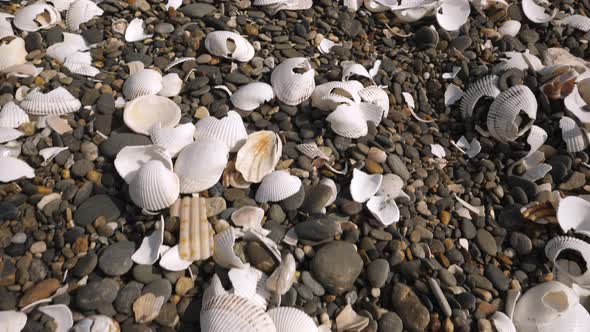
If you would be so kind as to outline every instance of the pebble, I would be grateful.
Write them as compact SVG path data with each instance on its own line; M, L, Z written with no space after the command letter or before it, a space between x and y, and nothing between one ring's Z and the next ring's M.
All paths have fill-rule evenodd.
M311 217L310 220L299 223L294 227L298 237L303 240L318 241L322 241L332 239L336 235L340 233L341 231L340 225L335 221L331 219L326 216Z
M388 261L384 259L376 259L370 263L367 267L367 278L372 286L376 288L380 288L384 286L390 271L390 269Z
M402 332L404 327L402 320L395 312L385 312L379 320L378 328L378 332Z
M407 168L403 162L398 156L394 154L390 154L387 159L387 163L391 169L393 173L399 176L405 181L409 180L410 176L410 174Z
M118 152L122 149L127 146L150 145L151 141L147 136L143 135L127 133L112 133L107 140L102 143L99 147L100 150L103 155L108 158L114 159Z
M525 234L524 233L516 232L512 232L510 235L510 243L511 247L515 249L518 253L522 255L526 255L530 253L532 251L533 247L531 239Z
M118 206L109 196L100 194L102 195L95 195L86 200L78 208L74 214L74 221L82 227L94 222L99 216L104 216L109 221L115 220L120 216L121 212Z
M351 288L356 279L362 271L363 263L354 246L348 242L338 241L333 241L321 247L314 256L311 263L311 269L315 278L330 292L337 295L342 294Z
M209 4L201 3L192 3L181 7L180 10L182 13L191 18L201 18L215 11L216 9L215 7Z
M98 263L98 256L94 252L90 252L79 259L76 265L72 271L73 275L79 278L81 278L88 275L94 270Z
M332 190L328 185L318 184L309 189L308 194L307 192L303 205L300 207L304 210L310 213L321 213L324 208L330 199L332 195Z
M52 278L41 281L27 290L21 298L19 302L19 309L39 300L47 298L52 295L60 286L59 280Z
M425 331L430 321L430 315L428 309L423 305L418 297L408 285L401 283L396 283L393 287L391 298L393 307L401 319L402 319L404 328L412 332L416 332Z
M115 299L119 290L119 284L113 279L106 278L98 281L90 282L85 286L81 287L77 292L75 297L76 299L76 305L82 310L94 310L104 305L111 304Z
M499 290L504 291L508 290L510 283L510 278L506 277L501 269L496 266L492 264L487 264L485 271L485 276L491 281L495 288Z
M576 171L570 177L567 181L559 185L559 189L568 191L578 189L582 187L586 184L586 178L584 174Z
M157 296L163 296L166 303L172 295L172 286L168 280L164 279L157 279L146 285L142 290L142 294L152 293Z
M141 293L142 285L138 283L134 282L130 282L122 288L118 293L113 303L116 310L121 313L126 314L132 314L132 306L136 299L140 297Z
M491 256L495 256L497 252L497 244L494 238L488 231L480 228L477 232L475 239L477 244L479 248L487 254Z
M111 245L105 248L100 257L98 263L99 268L106 274L110 276L119 276L124 274L132 268L133 264L131 257L135 251L135 246L133 242L127 241L122 241Z
M3 201L1 202L0 203L0 221L16 219L18 215L18 211L15 205L9 202Z

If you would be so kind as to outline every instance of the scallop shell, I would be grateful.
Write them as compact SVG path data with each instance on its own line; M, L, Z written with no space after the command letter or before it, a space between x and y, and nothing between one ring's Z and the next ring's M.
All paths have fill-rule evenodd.
M129 187L129 194L132 201L140 207L150 211L157 211L168 207L175 202L179 195L179 180L175 173L171 171L161 162L157 160L150 160L144 164L130 182Z
M13 128L5 127L0 127L0 143L3 143L15 140L24 135L23 134L23 133Z
M368 128L364 114L359 111L357 107L345 107L349 105L341 105L336 108L326 119L330 124L333 131L338 135L349 138L360 138L368 134Z
M124 110L123 119L126 125L135 132L140 134L149 135L149 131L156 123L160 123L161 127L173 128L179 123L181 116L181 111L179 106L174 102L168 98L156 95L147 95L135 99L127 103Z
M243 86L239 88L236 92L231 95L230 100L235 107L241 110L246 111L251 111L257 108L261 105L273 99L274 97L274 93L272 87L268 84L261 82L254 82Z
M367 202L367 207L376 219L380 221L383 225L387 226L394 223L398 222L400 218L400 212L398 207L394 199L386 196L372 196Z
M256 193L255 198L259 203L273 202L277 202L287 198L295 194L300 190L302 183L298 177L291 175L286 171L274 171L264 177Z
M169 170L173 170L172 160L163 147L156 145L148 145L144 146L126 146L118 153L114 161L114 166L121 177L128 183L130 183L142 166L149 161L153 161L154 160L159 161Z
M275 332L277 331L273 322L269 315L265 313L261 307L246 298L231 294L224 294L213 298L203 305L200 315L200 326L202 331L215 332L235 331L250 332Z
M387 117L389 110L389 97L386 91L381 88L377 86L370 86L363 89L358 92L361 98L364 102L371 103L377 105L382 108L383 112L383 118Z
M215 31L207 34L204 43L206 49L213 55L242 62L247 62L251 60L255 53L254 47L252 45L248 40L236 33L228 31Z
M527 18L531 21L535 23L546 23L551 21L555 16L557 12L556 7L551 14L546 13L545 8L538 4L551 4L546 0L522 0L522 8L523 12Z
M212 255L213 249L213 231L207 219L207 214L206 199L197 195L190 197L183 197L181 201L180 216L180 226L179 243L178 248L180 257L184 260L188 261L203 260L208 258Z
M164 233L164 219L162 215L159 223L157 228L153 231L151 235L144 237L140 246L131 257L136 264L151 265L155 263L159 257L160 253L160 249L163 243Z
M537 106L537 101L534 94L527 86L522 85L518 85L510 88L499 95L490 106L487 119L487 125L489 133L497 139L504 142L514 140L523 134L529 129L536 118ZM524 112L528 118L528 120L521 116L519 112Z
M361 171L357 169L353 169L353 176L350 185L350 192L352 197L354 201L361 203L365 202L371 197L376 194L380 187L383 179L383 175L379 174L368 174Z
M263 177L272 172L280 159L282 152L282 143L278 135L271 131L258 131L248 136L246 143L240 149L237 154L236 164L236 168L242 175L246 181L257 183L261 181Z
M222 267L227 268L241 268L245 266L245 265L235 253L234 250L234 246L236 238L234 228L230 227L214 236L214 247L213 258L216 264Z
M152 293L146 293L135 300L133 306L133 310L136 323L149 323L157 317L160 312L161 308L165 301L165 298L162 296L157 296Z
M95 3L89 0L77 0L71 4L67 12L66 17L66 25L69 31L78 32L80 31L80 25L89 21L95 16L101 16L104 11Z
M27 320L27 315L21 312L10 310L0 311L0 331L13 332L19 332L23 330L26 324Z
M14 18L14 16L6 13L0 13L0 39L11 36L14 36L14 32L12 28L12 26L9 20L7 19L11 18L10 19Z
M197 122L195 126L195 132L194 137L196 141L207 138L214 139L224 142L231 152L237 151L244 143L248 137L242 118L236 111L229 111L226 117L219 119L212 116L209 116Z
M183 82L180 78L178 74L174 73L170 73L162 77L161 82L163 87L157 94L162 96L169 97L177 96L180 92L182 87Z
M261 223L263 219L265 214L264 210L258 207L254 206L243 206L236 210L232 213L231 218L233 224L244 229L261 229Z
M192 261L188 261L184 260L180 257L179 250L179 246L177 245L163 253L161 258L159 262L159 266L169 271L182 271L187 269L192 263Z
M56 329L55 332L68 332L73 325L73 318L72 313L68 306L63 304L57 304L55 305L51 305L45 306L38 308L38 312L39 311L53 319L56 325Z
M64 42L53 44L47 48L47 54L55 59L61 63L63 63L66 61L67 57L77 52L89 50L84 39L81 35L71 33L63 32Z
M519 33L521 27L521 23L519 21L513 20L509 20L505 22L504 22L500 28L498 30L502 35L506 35L514 37Z
M150 95L156 95L159 91L163 89L162 76L159 72L151 69L144 69L130 75L125 82L123 86L123 93L130 101L141 96Z
M583 132L573 119L565 116L562 116L559 124L562 132L562 138L566 143L567 151L571 153L582 151L588 146L587 136Z
M23 64L26 62L26 57L28 53L25 48L25 41L19 37L15 37L13 40L6 44L0 45L0 71L2 71L13 66Z
M21 124L29 122L29 118L25 111L21 109L21 108L12 101L5 104L0 112L0 127L15 128L19 127Z
M33 32L42 29L48 29L54 26L61 21L61 16L55 7L42 2L38 2L19 9L16 11L13 23L17 28L24 31Z
M494 66L493 71L496 74L502 73L508 70L512 69L516 69L524 71L528 70L529 68L538 71L544 68L543 64L539 58L529 53L509 52L505 52L504 55L507 59L504 60Z
M64 66L73 73L85 76L93 77L99 74L100 70L96 68L91 65L92 60L89 52L75 52L75 53L68 55L64 63Z
M588 266L578 266L573 261L572 263L576 265L575 272L570 269L564 269L558 260L558 256L564 251L575 251L582 257L586 265L590 262L590 244L582 240L573 237L561 236L556 236L547 243L545 249L545 253L548 259L552 261L555 267L559 272L563 273L574 282L584 287L590 286L590 271L588 270ZM582 271L586 271L583 274Z
M499 311L497 311L492 315L491 320L497 332L517 332L513 322L512 321L508 316L503 313Z
M454 31L458 30L467 22L469 15L471 11L470 6L470 2L467 0L446 0L441 4L437 10L436 15L437 21L442 28L448 31Z
M186 146L179 154L174 167L175 173L179 176L181 193L193 193L203 191L208 189L215 185L219 180L227 163L229 149L220 141L214 139L202 138Z
M575 15L571 15L559 21L561 24L565 24L576 29L586 32L590 31L590 18L587 17L582 15L576 14Z
M316 332L318 329L314 321L303 311L297 308L291 307L278 307L269 310L267 313L273 321L276 327L278 332Z
M138 18L134 18L128 25L125 31L125 40L128 42L135 42L144 40L153 37L153 34L146 34L143 26L144 22L143 19Z
M12 157L0 157L0 167L3 171L0 174L0 182L7 183L19 179L23 177L28 178L34 178L35 176L34 169L25 162L19 159Z
M292 254L288 253L285 257L280 264L266 281L266 287L270 290L280 295L285 295L292 286L295 280L296 275L296 263L294 258ZM283 331L281 328L279 331Z
M20 107L30 114L37 115L58 115L65 114L77 111L81 108L81 102L70 93L69 91L62 87L59 87L45 94L36 89L29 93L20 104Z
M582 198L573 196L569 196L562 199L559 203L557 214L557 219L560 226L564 232L568 232L571 229L578 233L590 236L590 202L589 202Z
M286 59L274 69L271 75L271 84L277 98L282 102L288 105L295 106L300 104L311 96L315 88L314 71L308 59L300 57ZM305 73L296 73L294 69L305 70Z
M160 123L156 123L149 130L151 140L155 144L164 147L171 157L175 157L184 147L193 142L193 137L195 130L195 126L191 123L186 123L173 128L162 128Z
M329 110L334 110L340 103L335 103L331 97L343 97L348 99L352 102L360 102L361 100L360 91L364 89L362 83L354 80L345 82L333 81L316 86L311 96L311 103L313 107L328 111ZM374 100L377 99L374 91L368 89L365 93L365 98Z
M477 81L473 84L469 86L464 95L461 101L460 106L461 113L464 118L470 118L475 107L477 103L482 97L486 97L495 98L502 92L498 89L497 84L499 77L494 75L488 75Z

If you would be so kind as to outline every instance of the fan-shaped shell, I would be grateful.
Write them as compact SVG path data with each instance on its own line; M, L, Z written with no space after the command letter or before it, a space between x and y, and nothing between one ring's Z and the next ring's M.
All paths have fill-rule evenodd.
M10 19L14 18L14 16L6 13L0 13L0 39L11 36L14 36L14 32L12 28L12 26L9 20L7 19L11 18Z
M410 23L415 22L427 16L434 15L437 7L438 7L438 2L432 2L422 1L422 6L405 9L393 10L394 15L402 21Z
M522 8L523 12L527 18L531 21L535 23L546 23L552 20L555 16L557 12L557 9L554 9L551 14L546 13L545 8L538 4L551 4L546 0L522 0Z
M158 93L158 95L169 97L177 96L180 92L182 87L183 82L179 75L175 73L171 73L162 77L161 82L163 87Z
M91 56L89 52L76 52L67 56L65 61L63 65L71 71L69 72L75 73L81 75L92 77L96 76L101 71L91 65L92 61Z
M482 97L486 97L495 98L500 94L500 90L498 89L497 84L499 77L494 75L488 75L477 81L468 88L463 96L461 101L460 106L461 113L464 118L468 118L472 116L473 109L474 109L477 103Z
M175 202L179 195L179 179L176 174L168 169L162 162L155 160L150 160L144 164L130 182L129 187L129 195L133 202L140 207L150 211L157 211L168 207Z
M33 32L42 29L48 29L60 22L61 18L59 11L52 6L42 2L38 2L22 8L16 11L13 23L19 29L24 31Z
M437 10L436 17L437 21L442 28L448 31L455 31L460 29L462 25L466 23L470 13L470 2L467 0L446 0L441 4Z
M300 309L292 307L279 307L271 309L267 312L273 321L276 327L278 332L316 332L318 329L313 319Z
M125 106L123 118L126 125L136 133L140 133L145 135L149 135L149 131L156 123L160 123L161 127L173 128L179 123L181 116L181 111L178 105L168 98L156 95L147 95L135 99L129 102Z
M214 139L202 138L186 146L179 154L175 164L174 169L180 180L180 191L183 193L193 193L203 191L210 188L218 182L227 163L229 149L220 141Z
M144 69L130 75L125 82L123 86L123 92L126 98L132 100L141 96L150 95L156 95L163 88L162 81L162 75L157 71L150 69Z
M255 200L261 203L272 202L278 202L295 194L300 190L302 183L298 177L291 175L285 171L274 171L264 177L256 193Z
M23 136L23 133L13 128L5 127L0 127L0 143L3 143L12 141L17 139L22 136Z
M137 264L151 265L156 262L159 257L160 253L160 249L163 243L164 231L164 219L161 215L161 219L156 228L151 235L144 237L140 246L131 257L133 261Z
M233 268L227 273L233 288L232 293L239 296L252 300L256 294L256 289L258 278L262 272L251 267L241 269Z
M517 35L520 30L521 26L521 22L514 20L509 20L505 22L504 22L500 28L497 30L503 35L508 35L514 37Z
M207 50L212 54L216 56L232 59L242 62L248 62L254 56L255 52L254 48L248 40L236 33L228 31L216 31L208 33L204 43Z
M277 331L273 322L269 315L265 313L261 307L246 298L231 294L225 294L215 297L203 305L200 315L200 326L202 331L215 332L235 331L250 332L275 332Z
M233 224L244 229L261 229L261 223L265 213L263 209L255 206L243 206L236 210L232 213L231 218Z
M556 236L547 243L545 249L545 253L548 259L552 261L555 267L558 271L567 275L572 281L585 287L590 286L590 272L587 265L590 263L590 244L582 240L573 237L563 236ZM577 252L583 259L586 265L585 267L577 266L577 270L575 274L569 269L563 268L558 260L558 257L564 250ZM582 271L586 271L583 274Z
M241 110L246 111L251 111L257 108L264 103L274 98L274 94L272 86L268 84L261 82L254 82L243 86L239 88L236 92L231 95L230 100L235 107Z
M492 136L501 141L510 141L515 139L522 135L529 129L536 118L537 106L537 102L535 96L527 86L522 85L518 85L510 88L499 95L491 105L488 113L487 122L488 130ZM528 119L522 117L520 113L521 111L525 113Z
M236 240L234 228L230 227L214 236L214 249L213 256L215 263L225 268L241 268L245 266L238 256L235 254L234 249L235 240Z
M193 137L195 130L195 126L191 123L186 123L173 128L162 128L160 122L150 128L150 138L154 144L164 147L170 156L173 157L177 155L185 146L193 142Z
M53 44L47 48L47 55L51 56L61 63L64 63L69 56L77 52L89 50L84 39L81 35L77 34L64 32L63 35L64 41L60 43ZM90 61L88 64L92 63Z
M587 17L582 15L576 14L575 15L571 15L566 17L562 20L559 21L560 23L565 24L572 27L582 31L586 32L590 31L590 18Z
M351 138L358 138L367 135L368 131L368 128L364 114L359 111L357 107L350 107L344 104L337 107L326 119L330 124L333 131L340 136Z
M261 181L263 177L272 172L280 159L282 152L282 143L279 137L274 132L268 131L260 131L249 135L247 141L240 149L237 154L236 164L236 168L243 176L246 181L257 183Z
M19 332L23 330L26 324L27 320L27 315L21 312L10 310L0 311L0 331L13 332Z
M299 151L300 152L307 157L311 159L320 158L325 160L329 160L329 156L325 153L318 147L316 143L302 143L304 144L299 144L296 146Z
M293 106L298 105L307 99L311 96L315 88L314 71L308 59L299 57L301 58L292 58L286 59L274 69L271 75L271 84L277 98L285 104ZM294 71L296 69L304 69L305 73L298 73Z
M379 174L368 174L361 171L357 169L353 169L353 176L350 185L350 192L353 200L360 203L365 202L371 197L376 194L380 187L383 179L383 175Z
M21 124L29 122L29 118L27 114L17 105L12 101L5 104L0 112L0 127L15 128L19 127Z
M154 35L152 34L146 34L143 26L144 22L143 19L138 18L134 18L127 26L125 30L125 40L128 42L135 42L150 38Z
M383 112L383 118L387 117L389 109L389 97L386 91L381 88L377 86L369 86L359 91L359 94L362 100L362 101L373 104L377 105L382 108Z
M394 199L386 196L372 196L367 202L367 207L376 219L380 221L383 225L387 226L391 224L399 221L400 217L400 212L398 207Z
M544 66L539 58L529 53L509 52L505 52L504 55L507 59L504 60L494 66L493 71L496 74L502 73L508 70L512 69L516 69L525 71L529 69L529 68L537 71L541 70Z
M30 114L37 115L58 115L65 114L77 111L81 108L81 102L70 93L69 91L62 87L59 87L45 94L36 89L29 93L20 104L20 107Z
M0 71L1 71L13 66L23 64L26 62L26 57L28 53L25 48L25 41L19 37L15 37L13 40L6 44L0 45Z
M68 306L63 304L58 304L52 305L45 306L38 308L39 311L46 315L50 317L54 320L57 327L55 332L68 332L73 325L73 318L72 313Z
M127 183L130 183L142 166L149 161L155 160L160 162L169 170L173 170L172 160L163 147L158 145L148 145L144 146L128 146L123 148L117 155L114 161L114 165L118 173Z
M160 310L166 299L162 296L157 296L152 293L146 293L135 300L133 307L134 316L136 322L141 323L149 323L157 317L160 312Z
M0 169L4 170L0 174L0 182L10 182L19 179L23 177L27 178L31 178L35 177L34 169L25 162L19 159L12 157L0 157Z
M266 281L266 285L268 289L280 295L284 295L291 287L295 281L296 267L296 263L294 258L292 254L289 252L280 264ZM283 331L280 328L279 331Z
M231 152L234 152L242 146L248 137L242 118L236 111L229 111L226 117L219 119L212 116L209 116L197 122L195 126L195 132L194 136L195 140L198 140L206 138L215 139L225 143Z
M590 123L590 112L585 110L586 102L580 93L579 86L585 81L590 83L590 79L584 79L577 84L573 89L571 93L564 99L564 106L578 118L581 122L586 123Z
M574 196L569 196L560 200L557 212L557 219L562 230L566 232L572 229L576 232L589 236L590 236L590 202L589 202L582 198Z
M77 0L71 4L67 12L66 17L66 25L69 31L78 32L80 31L80 25L89 21L95 16L99 16L103 14L103 10L95 3L89 0Z
M573 119L572 119L563 115L559 123L562 133L562 138L566 143L567 151L572 153L582 151L588 146L587 137Z
M158 264L163 268L169 271L182 271L187 269L192 263L192 261L183 260L180 256L179 251L179 247L180 246L176 245L163 253L161 258Z
M311 103L313 107L323 110L334 110L340 103L335 103L331 97L343 97L348 99L352 102L360 102L360 91L364 89L362 83L355 80L354 80L344 82L340 81L332 81L316 86L311 96ZM365 98L369 99L373 99L374 94L370 89L365 92ZM366 101L370 102L372 101L368 100Z

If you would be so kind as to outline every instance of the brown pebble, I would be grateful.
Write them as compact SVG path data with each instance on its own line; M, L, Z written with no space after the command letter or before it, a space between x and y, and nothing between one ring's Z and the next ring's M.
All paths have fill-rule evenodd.
M487 316L489 314L491 314L497 310L496 306L487 302L486 302L483 301L479 303L478 308L479 311Z
M448 225L451 219L451 213L448 211L441 211L439 214L439 218L442 224L443 223L444 225Z
M27 290L21 299L19 303L19 308L24 307L36 301L47 298L52 295L59 288L60 284L58 279L52 278L51 279L47 279L40 282L35 285Z
M365 167L370 174L382 174L384 171L382 167L379 164L372 160L366 160L366 164Z
M177 280L175 287L176 294L180 295L181 296L185 296L189 290L190 291L194 286L194 283L192 279L188 277L182 277Z
M72 246L72 251L77 254L84 253L88 252L88 246L89 246L88 242L88 238L85 236L81 236L77 238Z
M259 30L257 26L253 24L246 24L244 27L245 30L248 35L252 36L256 36L259 34Z

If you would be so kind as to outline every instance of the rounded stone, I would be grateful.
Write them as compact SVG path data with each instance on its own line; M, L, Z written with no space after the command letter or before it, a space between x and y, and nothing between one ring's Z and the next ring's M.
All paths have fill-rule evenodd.
M103 252L99 260L99 268L106 274L112 276L119 276L128 272L134 264L131 257L135 251L135 246L133 242L127 241L121 241L123 242L118 242L107 247Z
M333 241L320 248L312 260L311 267L314 277L330 292L338 295L342 294L351 288L355 281L362 271L363 263L361 258L352 244L342 241Z

